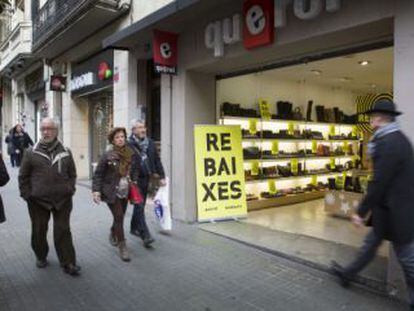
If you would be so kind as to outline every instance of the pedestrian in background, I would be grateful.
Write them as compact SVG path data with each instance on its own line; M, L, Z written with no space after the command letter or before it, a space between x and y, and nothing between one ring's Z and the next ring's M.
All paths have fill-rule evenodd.
M12 139L13 135L13 129L11 129L5 139L5 141L7 145L7 152L10 158L11 166L14 167L17 165L16 160L17 160L16 155L17 157Z
M10 179L8 172L3 160L2 155L0 152L0 186L2 187L6 185ZM2 223L6 221L6 218L3 203L1 196L0 197L0 223Z
M27 202L32 225L32 247L37 259L36 264L38 268L45 268L48 264L47 257L49 249L47 239L48 224L51 214L53 215L53 231L55 247L57 255L64 272L74 276L80 275L80 268L76 263L76 257L70 227L70 217L72 209L72 198L75 192L76 178L76 169L73 157L69 149L63 146L57 138L58 134L58 124L52 118L46 118L42 120L40 129L42 136L41 140L32 148L25 152L19 174L19 185L21 197Z
M345 267L333 262L333 271L339 279L342 286L347 287L357 274L374 258L379 247L384 239L391 241L394 250L404 272L412 310L414 310L414 173L414 156L412 146L409 140L401 131L395 118L402 113L397 111L394 102L387 100L379 100L374 104L373 109L365 113L370 115L370 122L375 132L368 145L368 152L373 161L374 174L366 195L359 207L357 214L352 217L353 223L357 226L362 226L365 219L369 218L369 222L374 227L366 237L363 245L358 255L354 261Z
M164 170L155 144L153 140L147 137L147 129L144 121L136 120L131 120L132 132L128 142L132 149L136 153L137 167L139 172L138 177L138 185L143 195L143 202L140 204L135 204L131 221L130 233L139 237L142 239L145 247L149 247L154 241L147 226L145 214L145 208L146 200L148 195L151 178L155 176L159 186L165 186L166 184Z
M116 127L108 134L108 141L112 146L112 150L108 150L101 158L94 173L92 186L93 196L93 201L98 204L102 201L106 202L113 216L113 223L110 231L109 238L110 244L119 248L119 252L120 258L124 261L130 261L130 257L129 252L126 246L123 223L128 202L131 183L136 182L138 172L137 168L132 166L137 162L133 161L134 153L126 144L127 134L125 128Z
M22 126L18 123L12 130L12 136L11 136L13 147L15 153L16 165L18 167L20 166L24 151L30 146L33 146L33 142L29 135L24 131Z

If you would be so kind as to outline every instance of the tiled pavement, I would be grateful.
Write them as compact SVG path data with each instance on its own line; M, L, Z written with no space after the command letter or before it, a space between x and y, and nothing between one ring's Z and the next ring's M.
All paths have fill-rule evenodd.
M132 261L124 264L118 257L116 251L106 240L111 217L105 205L95 206L91 203L90 190L83 186L79 186L75 198L72 227L79 263L82 267L82 277L74 279L62 273L56 258L51 237L50 265L47 269L39 270L34 265L34 257L29 245L30 224L25 204L18 196L15 169L11 173L13 179L7 186L0 190L6 207L8 222L0 226L0 311L49 311L80 310L90 311L147 310L196 310L205 311L228 310L262 310L305 311L367 310L383 311L406 310L403 305L362 289L356 288L346 291L337 286L329 275L250 248L200 230L195 226L176 223L171 236L156 234L156 223L150 223L157 241L153 250L145 250L136 238L128 235L128 244L132 252ZM131 219L129 210L127 220Z

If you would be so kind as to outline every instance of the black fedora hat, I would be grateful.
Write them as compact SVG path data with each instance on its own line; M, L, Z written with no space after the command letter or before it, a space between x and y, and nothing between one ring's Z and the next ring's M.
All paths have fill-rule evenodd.
M396 106L394 102L388 99L380 99L374 103L372 108L369 110L364 112L364 114L368 114L369 115L375 113L380 113L387 114L395 116L401 115L402 113L396 110Z

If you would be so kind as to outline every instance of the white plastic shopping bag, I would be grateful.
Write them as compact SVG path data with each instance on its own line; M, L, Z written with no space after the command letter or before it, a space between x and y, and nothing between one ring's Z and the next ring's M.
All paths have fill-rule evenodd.
M162 230L167 231L172 230L172 223L170 206L169 201L169 181L166 177L166 186L160 187L154 198L154 211L159 224Z

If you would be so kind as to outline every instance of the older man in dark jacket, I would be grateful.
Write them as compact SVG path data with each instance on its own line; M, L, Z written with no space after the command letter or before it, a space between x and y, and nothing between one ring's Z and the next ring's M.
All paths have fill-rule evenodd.
M37 267L42 268L47 266L48 245L47 240L48 222L52 213L54 221L54 236L55 248L61 265L65 273L75 276L79 274L81 268L76 265L76 258L70 228L70 216L72 208L72 198L75 192L76 174L75 164L71 152L57 139L58 127L54 119L46 118L41 123L42 139L32 148L25 152L19 175L19 185L21 197L27 201L32 225L32 247L37 258Z
M138 185L143 195L144 199L143 203L135 205L131 221L131 234L141 237L145 247L149 247L154 241L149 231L145 217L145 205L151 176L157 175L160 179L160 186L165 186L166 184L164 170L155 144L153 140L147 137L147 131L144 121L134 120L132 122L132 134L129 139L128 144L134 151L136 155L138 174Z
M384 239L392 242L393 247L405 274L412 310L414 310L414 174L414 158L412 146L409 140L401 131L394 118L401 113L396 111L395 104L388 100L380 100L375 103L373 109L367 112L371 118L371 123L375 132L368 146L368 152L373 161L374 171L373 180L368 187L368 191L357 212L353 217L353 223L360 227L368 216L373 229L367 236L356 260L346 267L341 267L336 263L333 268L334 272L340 279L343 286L349 285L349 281L373 259L379 246Z

